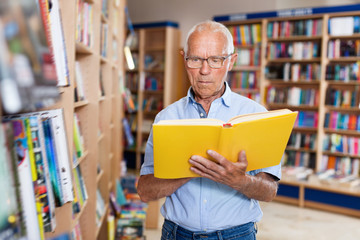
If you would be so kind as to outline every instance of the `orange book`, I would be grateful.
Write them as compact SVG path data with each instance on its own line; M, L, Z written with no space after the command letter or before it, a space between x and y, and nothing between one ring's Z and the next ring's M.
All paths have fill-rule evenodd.
M327 169L335 169L336 165L336 157L334 156L329 156L328 158L328 162Z

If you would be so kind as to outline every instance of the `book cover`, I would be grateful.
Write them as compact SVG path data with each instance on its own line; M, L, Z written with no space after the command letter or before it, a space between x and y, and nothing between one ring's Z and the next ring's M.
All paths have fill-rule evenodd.
M11 120L14 132L14 137L17 160L17 170L19 178L20 186L20 195L22 200L23 208L23 215L26 228L27 236L28 240L37 240L42 239L41 235L42 236L38 221L36 201L34 193L34 188L31 173L31 168L30 164L28 147L27 143L26 130L23 119Z
M206 151L209 149L217 151L230 161L235 162L238 160L238 155L241 150L245 150L248 162L247 171L273 166L279 164L285 149L298 113L285 109L266 112L242 115L233 118L227 123L214 119L197 119L165 120L153 125L154 161L154 175L158 178L170 178L199 177L189 169L191 166L188 161L192 155L199 155L204 157L208 157Z
M81 69L80 62L76 61L75 64L75 73L76 89L76 93L75 91L77 98L78 101L82 101L86 99L85 91L84 87L84 83Z
M44 133L41 124L42 123L39 114L33 114L35 115L29 116L31 133L32 137L32 143L34 147L33 149L35 158L35 162L37 171L37 183L36 190L41 195L39 196L43 207L43 215L44 231L49 232L54 231L56 226L55 211L55 203L53 191L51 185L49 170L48 162L46 158L45 139Z
M53 139L55 143L55 153L57 156L57 163L59 170L61 187L62 191L62 204L73 200L72 184L71 175L70 164L70 160L67 142L66 132L64 119L63 114L63 109L54 109L42 112L41 113L41 118L51 118L51 127Z
M63 30L61 15L61 10L59 6L59 0L51 0L51 5L49 10L51 35L51 39L53 48L53 59L55 63L57 76L57 86L68 86L70 82L69 79L69 73L65 41Z
M79 177L79 186L80 186L84 201L86 201L88 199L88 195L87 190L84 179L82 175L80 167L78 166L76 169L78 177Z
M77 167L73 169L74 185L75 198L73 204L73 212L76 213L80 212L85 200L84 197L84 193L83 195L82 190L80 184L79 175L77 169L81 166L77 166Z
M80 224L81 223L77 222L71 233L71 239L74 240L82 240L82 236L80 226Z
M50 177L51 184L53 189L54 197L56 206L61 206L62 193L60 177L59 169L57 163L57 158L55 150L54 139L51 128L51 119L46 118L42 118L42 124L44 133L45 143L46 155L48 162Z
M23 235L23 231L22 224L20 221L21 217L21 204L19 194L18 176L16 172L16 161L14 153L13 155L14 141L14 137L12 128L11 123L7 122L8 123L2 123L0 129L0 156L4 156L1 162L0 160L0 187L2 194L0 194L0 202L3 204L0 204L0 239L19 239Z
M73 137L76 153L76 155L79 159L84 153L84 149L83 138L81 134L80 121L76 113L74 113L73 130Z
M40 232L40 237L41 239L45 239L44 234L44 222L43 213L44 213L43 209L43 205L41 202L41 193L40 189L38 185L38 180L37 165L36 167L34 148L32 140L32 134L31 130L29 117L22 117L21 119L24 121L25 131L27 141L27 145L29 154L29 157L31 168L32 181L34 186L35 202L36 210Z

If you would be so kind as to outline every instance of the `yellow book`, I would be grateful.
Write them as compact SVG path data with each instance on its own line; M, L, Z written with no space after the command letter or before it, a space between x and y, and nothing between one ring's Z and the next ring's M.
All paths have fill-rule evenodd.
M279 164L285 149L298 113L285 109L271 111L251 114L240 115L230 119L228 123L215 119L195 119L163 120L153 125L154 161L154 175L158 178L166 178L170 179L188 177L199 177L190 170L191 165L188 161L192 155L198 155L209 158L206 152L209 149L217 151L230 161L235 162L238 160L238 154L241 150L245 150L248 162L247 171L273 166Z
M241 39L239 39L241 43L241 45L245 45L247 44L246 39L245 29L245 25L241 25L240 28L240 33Z

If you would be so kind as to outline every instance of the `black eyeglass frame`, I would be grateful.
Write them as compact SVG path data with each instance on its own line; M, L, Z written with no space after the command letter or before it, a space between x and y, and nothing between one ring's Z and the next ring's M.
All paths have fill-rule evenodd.
M205 59L210 67L211 68L218 69L224 66L224 63L226 59L233 55L234 54L230 54L226 56L211 56L207 58L195 57L188 56L186 57L185 58L186 63L188 68L197 69L201 68L203 65L203 61L204 63ZM221 59L221 66L217 67L212 67L208 60L212 58L216 58ZM201 60L201 65L198 67L190 67L188 61L190 59L197 59Z

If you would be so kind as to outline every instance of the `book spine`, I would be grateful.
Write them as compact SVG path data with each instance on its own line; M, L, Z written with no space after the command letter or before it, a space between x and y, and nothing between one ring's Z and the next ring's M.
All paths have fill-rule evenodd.
M81 170L79 167L77 168L76 169L79 179L79 185L81 188L81 190L84 201L88 199L88 196L85 183L81 172Z
M31 167L31 171L32 181L34 188L35 202L38 223L40 235L40 239L44 239L44 227L42 214L43 212L42 205L40 201L40 192L38 186L38 182L39 178L38 177L37 168L35 160L35 156L33 144L32 139L32 134L30 125L30 121L29 117L21 117L21 118L24 123L26 139L27 139L27 146L29 154L29 158Z
M13 131L11 123L7 122L2 122L0 128L0 156L6 157L0 161L0 188L1 190L0 201L2 204L0 207L0 215L2 219L2 223L0 227L0 239L17 239L23 234L23 228L21 220L21 205L19 193L19 188L17 170L16 164L17 164L15 156L13 151L14 147L14 138Z
M52 110L48 111L52 118L51 122L52 126L52 133L54 138L56 151L58 168L62 170L59 172L62 191L62 195L63 203L65 203L73 200L72 185L71 174L69 162L70 162L69 153L67 143L66 131L63 117L63 113L61 109Z
M46 150L48 163L49 167L49 170L51 178L51 182L54 194L55 202L56 206L61 206L62 204L61 198L62 200L61 184L59 170L57 165L57 161L56 157L55 148L53 141L54 141L51 131L51 119L47 118L43 118L42 120L45 139Z
M80 184L79 176L78 171L79 166L77 166L77 167L73 169L73 173L75 185L77 193L77 199L78 197L77 201L78 199L80 210L84 204L84 199Z
M66 49L65 44L62 24L60 11L59 4L59 0L52 0L52 7L49 13L50 18L51 36L53 44L53 56L56 67L56 70L58 82L57 85L60 86L65 86L69 85L69 75L67 62Z
M51 183L49 171L48 161L46 157L45 140L43 129L41 126L42 123L39 115L30 116L30 125L32 130L33 142L36 147L34 151L36 155L36 161L37 169L41 169L38 172L38 187L40 187L41 197L47 199L47 207L44 203L43 209L43 213L45 217L44 222L44 231L47 232L54 231L56 226L55 211L55 203L53 190L51 186Z

